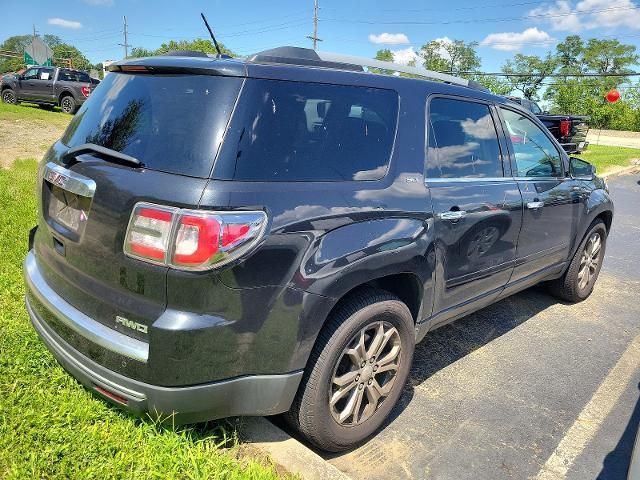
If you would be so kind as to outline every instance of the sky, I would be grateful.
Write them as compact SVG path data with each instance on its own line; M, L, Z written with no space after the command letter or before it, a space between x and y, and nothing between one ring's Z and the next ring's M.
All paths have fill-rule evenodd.
M614 38L640 47L640 4L629 0L523 0L369 1L319 0L319 50L371 57L381 48L391 48L398 63L410 61L423 44L435 39L477 41L483 71L498 71L505 60L517 53L543 55L569 34L579 34L584 38ZM228 0L182 0L178 2L165 0L3 0L0 41L9 36L32 33L34 23L38 34L53 34L78 47L93 63L121 59L124 55L123 16L128 17L129 45L154 49L164 42L174 39L209 38L198 13L205 12L218 40L237 53L243 55L282 45L311 46L311 40L304 37L313 33L313 0L247 0L232 2Z

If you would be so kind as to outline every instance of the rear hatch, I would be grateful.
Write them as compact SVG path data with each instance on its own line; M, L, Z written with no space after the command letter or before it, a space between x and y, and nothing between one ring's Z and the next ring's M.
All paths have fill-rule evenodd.
M49 286L73 306L102 324L144 341L148 341L148 334L115 319L120 317L147 327L166 309L166 268L125 256L122 246L133 206L142 201L196 209L209 176L243 79L214 75L127 73L110 73L73 118L63 137L50 150L42 163L40 174L41 205L39 226L34 243L39 266ZM59 325L53 327L74 347L101 362L136 377L141 377L140 372L125 371L125 361L103 351ZM120 162L112 157L93 153L83 154L71 159L64 157L69 149L86 144L96 145L139 159L143 167ZM92 192L70 187L70 178L92 188Z

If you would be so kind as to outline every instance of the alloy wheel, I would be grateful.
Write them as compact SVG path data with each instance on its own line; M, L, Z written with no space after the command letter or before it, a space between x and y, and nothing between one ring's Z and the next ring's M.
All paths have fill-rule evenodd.
M68 98L70 97L66 97L62 100L61 105L61 109L66 113L71 113L71 112L73 108L72 101Z
M352 426L360 424L368 419L376 412L383 401L392 391L401 360L402 347L399 333L395 327L385 321L379 321L370 324L363 328L354 336L340 355L332 377L329 395L329 406L333 419L342 426Z
M595 232L589 237L582 254L578 274L578 287L583 291L595 278L598 266L600 262L600 255L602 244L602 238L599 232Z
M10 90L5 90L2 95L2 101L6 103L11 104L15 103L15 97L12 91Z

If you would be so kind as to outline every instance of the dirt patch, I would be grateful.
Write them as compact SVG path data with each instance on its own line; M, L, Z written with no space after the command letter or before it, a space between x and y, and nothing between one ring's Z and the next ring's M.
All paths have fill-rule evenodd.
M15 160L20 159L32 158L40 160L49 147L62 135L66 126L53 123L39 119L9 118L0 119L0 168L9 168Z

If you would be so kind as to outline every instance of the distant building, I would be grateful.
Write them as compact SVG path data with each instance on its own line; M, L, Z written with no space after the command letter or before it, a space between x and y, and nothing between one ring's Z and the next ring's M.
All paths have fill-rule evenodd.
M103 76L105 76L109 73L108 68L110 65L116 62L115 60L106 60L102 62L103 66Z

